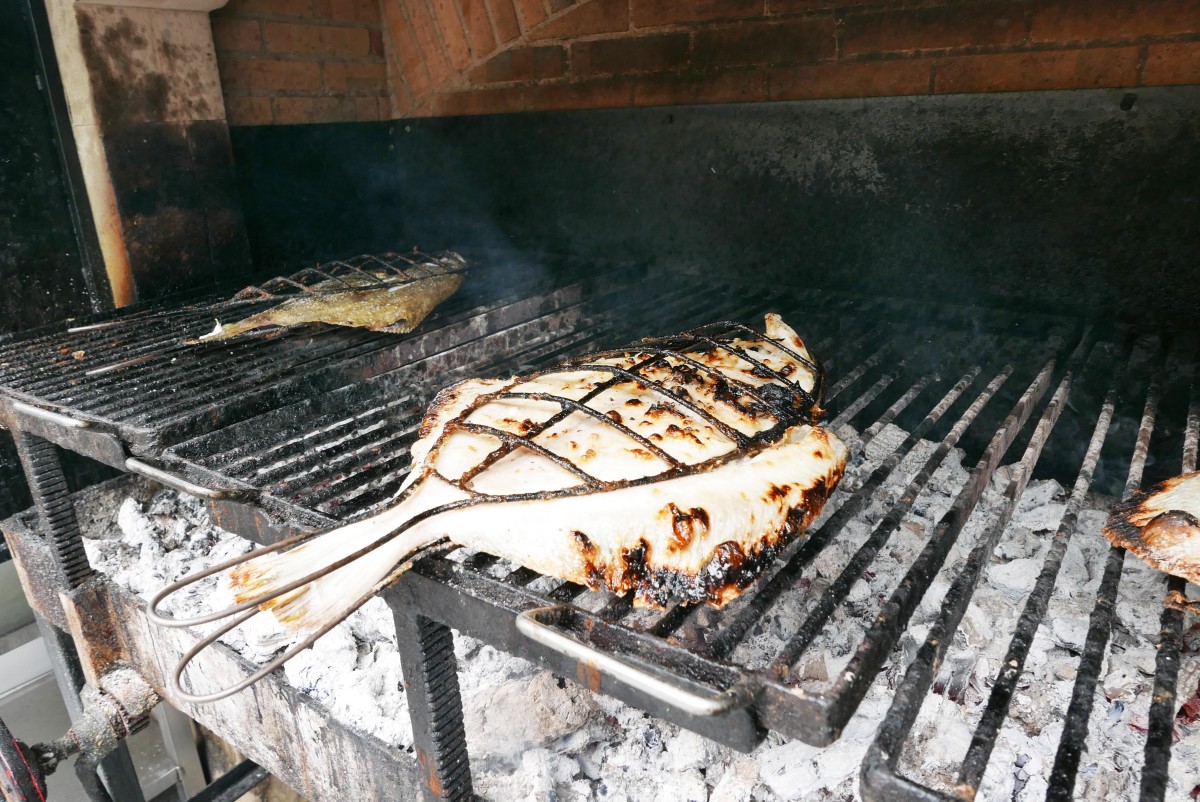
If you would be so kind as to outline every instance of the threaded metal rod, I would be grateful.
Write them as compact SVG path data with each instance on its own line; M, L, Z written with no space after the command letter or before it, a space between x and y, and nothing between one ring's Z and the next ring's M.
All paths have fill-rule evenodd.
M77 588L90 577L92 572L85 553L81 534L60 460L54 445L43 438L17 430L14 435L20 459L39 515L42 534L50 539L70 588Z

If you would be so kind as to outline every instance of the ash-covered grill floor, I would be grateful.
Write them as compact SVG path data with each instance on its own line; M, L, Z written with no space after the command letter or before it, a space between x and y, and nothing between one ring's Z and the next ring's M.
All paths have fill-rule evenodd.
M859 798L859 765L892 699L895 686L934 617L955 566L965 557L1000 503L1009 468L1002 467L913 620L837 744L822 749L773 733L748 756L563 680L472 639L455 636L476 789L488 799L633 800L835 800ZM1030 485L967 614L936 689L926 703L900 762L906 775L941 791L952 792L955 772L986 700L989 676L1003 655L1009 632L1063 510L1064 489L1052 479ZM1108 544L1098 532L1111 498L1090 498L1065 562L1061 586L1027 664L1030 674L1014 702L1014 715L1001 734L978 799L1043 799L1065 706ZM123 481L85 494L80 509L86 532L120 533L116 539L88 540L89 556L96 568L145 597L185 573L249 548L251 543L214 527L199 501ZM1092 735L1076 789L1076 798L1134 798L1151 688L1162 576L1131 559L1118 610L1116 642L1092 716ZM284 669L288 681L326 706L333 716L390 744L409 746L411 739L391 612L377 599ZM801 663L795 675L803 686L824 684L847 658L854 632L861 632L968 477L957 450L933 477L913 514L906 517L887 553L858 584ZM736 656L750 665L771 658L887 508L878 502L859 515L766 615ZM1167 799L1184 798L1200 783L1200 722L1186 713L1179 723ZM839 496L845 499L903 439L906 432L891 425L882 429L849 468ZM883 500L902 489L935 445L922 440L884 487ZM256 663L275 652L269 628L232 641L234 648ZM180 615L217 607L224 599L213 581L211 597L192 597L177 610ZM1200 678L1200 657L1186 655L1180 684L1190 696ZM600 610L612 597L588 592L575 603ZM497 561L489 572L503 578L517 567ZM847 442L858 443L854 429L841 427ZM471 556L461 549L451 559Z

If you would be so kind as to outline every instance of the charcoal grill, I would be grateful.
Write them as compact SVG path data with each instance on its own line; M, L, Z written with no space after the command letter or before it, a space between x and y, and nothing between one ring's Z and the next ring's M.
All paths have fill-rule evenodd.
M863 769L863 793L871 799L971 798L978 786L1030 642L1042 618L1081 504L1103 465L1125 465L1127 494L1142 484L1149 453L1163 476L1195 464L1200 407L1192 387L1195 340L1085 324L1069 317L866 297L811 288L756 284L750 277L681 281L653 270L558 259L549 271L494 270L507 279L469 284L410 336L331 330L185 350L175 346L183 332L210 321L208 307L139 310L33 333L0 345L0 419L16 434L53 561L24 561L35 606L63 627L56 593L83 586L90 573L52 442L207 499L220 525L266 545L377 510L402 483L421 410L437 389L460 377L536 369L575 354L727 319L758 325L764 312L777 311L793 324L827 367L829 426L854 425L860 448L893 422L911 433L858 488L835 493L828 518L780 558L748 592L720 612L701 606L639 610L629 597L614 597L446 547L419 559L384 595L394 610L424 794L431 799L468 799L472 788L452 644L453 628L737 749L750 750L769 728L816 746L836 741L897 642L1007 455L1019 452L1001 510L966 561L955 565L943 612L906 673ZM1034 470L1077 478L1066 513L1022 618L963 767L958 798L903 778L896 759L997 540ZM854 640L850 664L821 689L800 683L794 668L892 538L938 468L957 447L966 453L971 476L875 619ZM922 438L938 444L924 465L770 660L750 661L739 649L782 595L795 592L806 569L881 492L884 482ZM1053 798L1070 798L1121 578L1123 552L1113 549L1100 586L1051 785ZM1182 612L1164 605L1153 708L1142 776L1143 799L1164 798L1181 649ZM19 558L26 534L11 530ZM1163 600L1184 585L1170 579Z

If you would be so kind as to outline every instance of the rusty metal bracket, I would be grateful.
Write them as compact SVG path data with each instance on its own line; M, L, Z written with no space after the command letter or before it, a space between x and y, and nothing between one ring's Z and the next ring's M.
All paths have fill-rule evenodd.
M108 581L100 576L94 576L77 588L62 592L59 596L68 631L74 642L84 675L89 685L99 686L104 675L123 663L127 658L127 653L120 639L117 623L111 618L112 605L108 598Z

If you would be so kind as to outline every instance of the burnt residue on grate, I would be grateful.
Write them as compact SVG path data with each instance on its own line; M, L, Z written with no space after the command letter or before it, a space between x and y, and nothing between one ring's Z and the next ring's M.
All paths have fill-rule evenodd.
M563 323L547 317L551 310L581 303L586 283L617 283L624 278L611 272L572 278L570 265L557 276L501 280L482 265L458 293L434 312L416 332L403 336L337 327L313 326L284 337L251 337L189 346L185 341L210 331L213 319L228 311L231 303L222 298L184 306L152 307L73 328L54 327L0 346L0 394L88 422L93 430L114 433L136 454L156 457L164 446L256 414L393 369L532 320ZM390 260L405 266L402 256Z

